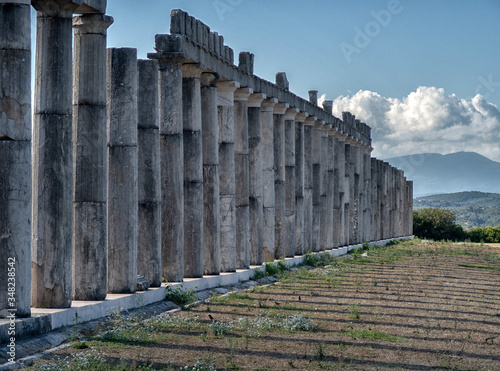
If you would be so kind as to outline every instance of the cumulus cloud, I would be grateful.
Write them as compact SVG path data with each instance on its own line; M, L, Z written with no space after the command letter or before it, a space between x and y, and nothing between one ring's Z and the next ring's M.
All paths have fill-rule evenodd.
M444 154L461 151L468 151L477 152L496 161L500 161L500 112L499 108L485 100L481 95L477 95L469 101L459 98L455 94L449 95L441 88L422 86L402 99L388 98L382 96L376 92L361 90L352 96L340 96L334 100L333 109L335 115L341 117L343 111L349 111L354 114L357 118L371 126L374 151L373 155L379 158L387 158L397 156L428 152ZM327 98L322 95L320 102Z

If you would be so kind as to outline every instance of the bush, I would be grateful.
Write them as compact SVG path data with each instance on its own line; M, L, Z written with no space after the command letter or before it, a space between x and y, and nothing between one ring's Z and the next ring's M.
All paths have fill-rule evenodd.
M448 210L436 208L426 208L413 211L413 221L414 235L423 239L430 239L439 241L443 240L464 241L466 237L466 233L460 225L455 224L455 214Z
M467 238L472 242L496 243L500 243L500 226L495 227L488 227L482 228L478 227L471 230L467 232Z

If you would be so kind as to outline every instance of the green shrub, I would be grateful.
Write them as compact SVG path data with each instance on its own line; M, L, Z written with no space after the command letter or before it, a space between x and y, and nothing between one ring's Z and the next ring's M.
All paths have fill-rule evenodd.
M466 233L461 226L455 224L455 214L449 210L434 208L426 208L413 211L413 218L414 220L413 225L414 233L417 237L425 239L430 239L438 241L444 240L459 241L464 241L466 237Z
M194 294L194 289L184 290L182 287L174 288L171 286L167 286L166 291L166 295L165 299L173 302L178 305L183 309L185 309L185 306L190 304L200 299Z

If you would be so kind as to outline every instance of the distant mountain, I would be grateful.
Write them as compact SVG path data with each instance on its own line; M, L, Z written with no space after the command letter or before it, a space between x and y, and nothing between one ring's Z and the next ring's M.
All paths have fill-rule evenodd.
M500 193L500 162L493 161L475 152L458 152L453 154L444 155L433 153L428 153L390 158L385 160L395 167L404 170L406 178L414 181L414 197L418 197L428 195L459 192L466 191L477 191L493 193Z
M494 227L500 225L500 194L493 193L473 192L461 192L457 193L433 195L429 196L419 197L414 199L414 210L430 207L435 207L449 210L454 212L456 216L456 223L461 225L467 229L475 227L483 227L490 226Z

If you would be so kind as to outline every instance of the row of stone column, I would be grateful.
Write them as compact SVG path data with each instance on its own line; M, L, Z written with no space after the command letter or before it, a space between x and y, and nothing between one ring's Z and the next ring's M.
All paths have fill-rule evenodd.
M411 234L411 185L399 171L370 157L371 148L360 144L359 130L348 133L298 109L218 75L168 48L181 41L178 35L157 35L155 53L148 55L149 60L137 60L137 50L130 48L106 48L106 30L114 21L101 10L82 8L82 1L31 1L37 12L37 64L35 72L33 163L31 153L30 33L30 1L0 0L0 85L0 157L6 159L0 179L0 217L2 258L2 279L7 288L9 261L16 261L16 316L29 316L31 307L69 307L72 300L103 300L107 293L135 293L138 273L156 287L165 279L171 281L229 272L271 260L374 240ZM0 292L0 309L5 317L10 304L9 291ZM285 73L276 74L277 88L289 90ZM342 119L353 128L362 124L347 112ZM317 105L317 92L310 91L310 102ZM71 18L77 7L87 14ZM331 114L332 102L326 101L323 108ZM75 46L72 58L72 26Z

